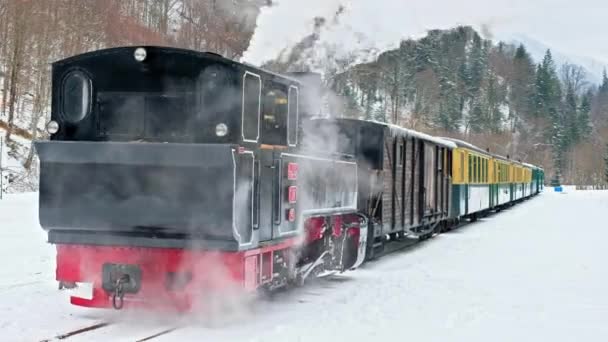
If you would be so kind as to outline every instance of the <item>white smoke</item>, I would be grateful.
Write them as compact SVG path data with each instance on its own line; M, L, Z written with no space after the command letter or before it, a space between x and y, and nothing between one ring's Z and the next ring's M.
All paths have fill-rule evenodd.
M248 50L244 53L243 60L258 65L279 58L313 32L315 19L320 17L327 20L314 47L316 53L311 56L322 60L311 63L313 66L329 56L322 50L331 50L331 57L341 58L354 55L360 59L352 62L367 62L375 57L375 52L396 47L402 39L423 37L429 29L445 29L460 25L470 25L477 29L499 33L503 31L518 31L525 20L529 19L529 10L540 12L536 5L524 0L499 0L495 1L475 0L464 0L456 2L449 0L417 0L411 1L391 0L275 0L272 6L263 8L257 22L257 27ZM344 8L337 21L332 21L340 7Z

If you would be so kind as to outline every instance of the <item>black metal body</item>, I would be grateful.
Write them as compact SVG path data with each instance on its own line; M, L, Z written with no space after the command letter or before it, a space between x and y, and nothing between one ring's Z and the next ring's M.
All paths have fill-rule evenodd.
M35 143L41 162L40 199L40 223L49 233L49 241L54 243L236 250L255 248L261 244L278 242L297 235L303 217L335 212L356 212L356 164L351 157L327 152L304 152L298 139L300 123L307 113L299 110L300 82L210 54L167 48L145 47L148 55L144 61L134 60L134 48L116 48L79 55L53 64L52 119L59 124L59 131L48 141ZM288 179L288 163L297 163L299 171L298 179ZM290 186L297 187L297 202L291 204L287 196ZM216 133L217 124L224 124L228 131L223 136ZM290 209L295 209L295 218L289 219Z

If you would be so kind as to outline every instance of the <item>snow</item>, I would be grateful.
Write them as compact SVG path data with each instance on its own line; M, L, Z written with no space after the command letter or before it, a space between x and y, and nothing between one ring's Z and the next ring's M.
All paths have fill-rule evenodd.
M110 311L87 310L69 305L66 291L58 291L54 280L54 248L45 243L45 235L37 223L36 194L10 195L0 202L0 238L2 242L0 276L0 328L3 340L12 341L38 340L103 320L126 320L116 325L72 337L68 341L133 341L179 323L189 323L189 326L159 337L152 341L391 341L401 339L428 341L605 341L608 337L608 328L603 319L608 313L608 274L605 270L608 251L605 247L608 231L601 223L608 204L608 191L577 191L569 187L566 194L555 193L549 187L544 194L510 209L441 235L409 249L386 256L355 271L324 279L315 284L276 295L274 300L257 301L254 310L237 307L240 315L215 325L201 317L180 319Z
M457 148L457 145L448 139L435 137L424 133L409 129L396 125L378 121L374 120L368 120L368 121L385 126L389 127L393 132L397 132L420 139L435 143L442 146L452 149Z
M81 316L71 317L75 310L69 304L67 294L58 292L54 277L54 247L45 243L46 235L37 222L37 194L8 194L0 202L0 239L2 246L0 253L0 329L3 341L26 341L39 340L47 336L52 336L65 327L77 327L92 320Z
M24 168L20 161L9 155L9 148L7 144L5 139L6 131L0 128L0 142L1 146L0 165L2 168L9 169L18 170L20 171ZM22 148L25 146L31 146L31 141L16 135L12 135L11 139Z

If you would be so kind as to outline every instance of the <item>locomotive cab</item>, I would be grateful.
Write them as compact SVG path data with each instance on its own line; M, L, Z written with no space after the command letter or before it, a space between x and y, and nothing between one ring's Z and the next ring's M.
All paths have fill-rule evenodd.
M170 48L145 47L139 48L118 48L99 51L76 56L53 64L53 102L52 119L57 126L50 140L63 141L131 141L177 143L212 143L239 144L256 143L294 147L297 141L299 82L240 64L217 55Z

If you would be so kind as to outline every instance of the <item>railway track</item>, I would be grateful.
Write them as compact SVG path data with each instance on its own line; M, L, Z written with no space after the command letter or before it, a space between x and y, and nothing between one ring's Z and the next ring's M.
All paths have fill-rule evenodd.
M94 333L109 327L113 327L120 324L127 324L125 323L99 322L89 325L57 335L53 338L40 340L40 342L63 341L69 341L73 339L80 338L87 340L95 338ZM406 239L388 244L378 256L384 256L388 255L419 246L422 241L406 238ZM159 337L164 336L182 328L181 326L174 326L176 327L163 328L165 329L159 328L153 333L141 337L141 333L134 332L128 335L134 335L131 340L137 342L151 341ZM321 293L313 292L304 292L303 294L317 297L322 295ZM452 228L453 229L461 228L462 226L466 226L470 222L462 222ZM307 301L298 298L298 302L302 303ZM103 339L107 339L109 337L105 334ZM135 338L135 334L140 336ZM491 213L488 216L495 214Z
M95 333L102 332L103 337L99 340L106 340L110 337L104 335L108 330L104 328L114 327L120 324L107 322L98 322L93 324L85 326L59 334L53 337L40 340L40 342L65 341L71 341L77 339L91 340L101 336L95 336ZM181 327L172 327L168 328L155 330L152 334L143 334L140 332L127 332L127 336L122 336L123 340L128 339L137 342L141 342L153 340L158 337L166 335L179 329ZM132 338L128 337L132 335L134 336Z
M57 335L51 338L43 339L39 342L46 342L66 340L67 339L74 336L83 334L106 327L111 325L113 323L107 322L99 322L63 333Z
M148 341L153 339L170 333L180 328L177 327L172 328L166 329L156 333L140 339L136 340L136 342L141 342Z

